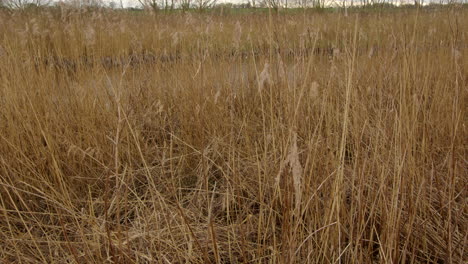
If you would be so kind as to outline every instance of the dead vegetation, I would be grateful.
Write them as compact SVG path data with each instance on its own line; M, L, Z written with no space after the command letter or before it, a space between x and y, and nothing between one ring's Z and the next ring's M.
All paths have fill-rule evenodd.
M468 16L465 9L426 11L416 9L389 13L326 14L232 15L199 14L159 15L64 10L0 14L0 263L467 263L467 143L466 112L468 73Z

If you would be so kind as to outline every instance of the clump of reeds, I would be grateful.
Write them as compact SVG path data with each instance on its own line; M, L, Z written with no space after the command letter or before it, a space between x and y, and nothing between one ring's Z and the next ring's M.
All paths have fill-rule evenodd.
M400 12L315 13L307 10L299 13L220 15L216 13L155 14L80 10L65 7L46 11L0 11L0 242L0 263L360 263L466 263L466 215L467 165L466 93L468 70L467 46L468 16L465 8L436 10L428 9L405 9Z

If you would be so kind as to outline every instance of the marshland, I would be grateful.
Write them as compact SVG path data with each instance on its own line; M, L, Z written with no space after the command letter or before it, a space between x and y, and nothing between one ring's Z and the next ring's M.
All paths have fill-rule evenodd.
M393 9L275 10L232 12L224 10L173 12L130 11L101 8L76 8L65 6L28 9L0 9L0 263L467 263L468 135L467 127L468 75L468 9L463 5L401 7Z

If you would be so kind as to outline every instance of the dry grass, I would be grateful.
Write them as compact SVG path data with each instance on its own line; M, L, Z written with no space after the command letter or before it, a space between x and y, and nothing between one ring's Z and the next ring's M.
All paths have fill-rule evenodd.
M467 263L467 156L468 12L463 8L441 10L402 10L398 12L349 14L241 15L191 14L155 15L65 10L0 14L0 263Z

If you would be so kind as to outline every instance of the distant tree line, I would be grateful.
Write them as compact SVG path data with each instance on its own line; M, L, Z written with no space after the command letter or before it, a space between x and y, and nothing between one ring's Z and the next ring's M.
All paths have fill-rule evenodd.
M231 8L235 9L240 8L271 8L278 11L284 8L312 8L321 9L329 7L340 7L344 8L355 7L378 7L387 8L404 5L450 4L467 4L468 0L247 0L242 3L218 3L217 0L137 0L140 6L136 9L153 11L153 12L162 11L167 11L179 9L186 10L191 9L204 10L214 8ZM95 7L117 9L135 9L125 7L122 0L111 0L109 3L102 0L65 0L57 2L50 0L0 0L0 8L19 9L35 8L56 5L66 5L78 8Z

